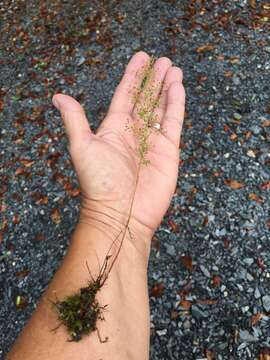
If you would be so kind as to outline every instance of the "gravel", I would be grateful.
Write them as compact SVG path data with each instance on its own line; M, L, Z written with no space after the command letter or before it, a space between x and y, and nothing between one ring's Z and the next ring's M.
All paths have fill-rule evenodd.
M270 160L269 47L269 4L265 1L190 1L186 0L106 1L104 7L97 0L89 2L80 0L42 2L40 7L29 2L5 0L0 3L0 59L1 69L0 92L0 218L0 359L4 357L30 315L68 248L69 238L77 219L79 206L78 185L67 150L67 140L58 114L51 104L51 97L57 90L74 96L84 105L92 127L97 127L103 117L127 61L134 52L141 49L157 56L168 56L183 69L187 98L187 107L182 139L179 181L171 206L154 238L149 268L149 282L151 313L151 360L173 359L198 360L267 359L270 353L270 258L269 247L270 233L269 168Z

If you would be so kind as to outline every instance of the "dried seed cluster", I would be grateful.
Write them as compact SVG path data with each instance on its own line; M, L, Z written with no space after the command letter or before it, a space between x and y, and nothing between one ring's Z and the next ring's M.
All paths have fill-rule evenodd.
M142 77L141 85L140 88L135 90L134 95L134 101L136 105L136 110L137 120L131 127L133 131L138 142L138 146L137 151L141 163L145 165L149 164L150 162L146 157L149 151L150 146L149 137L153 130L152 126L154 122L158 122L158 118L154 111L158 107L159 103L159 99L157 96L157 90L158 83L154 79L154 66L155 58L151 57L147 65L143 69L142 73L138 75Z

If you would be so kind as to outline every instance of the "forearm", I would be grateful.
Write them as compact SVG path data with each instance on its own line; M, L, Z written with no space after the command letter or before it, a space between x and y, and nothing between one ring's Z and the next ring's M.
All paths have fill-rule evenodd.
M23 331L8 357L9 360L25 359L29 360L44 359L71 359L80 358L80 360L89 359L90 354L92 359L148 359L149 343L149 311L147 285L147 265L149 253L150 236L138 231L137 236L147 238L130 240L127 233L118 257L106 282L97 295L100 305L108 305L103 314L106 321L98 320L97 327L102 338L108 337L108 342L101 344L96 331L85 337L79 342L67 342L68 336L65 326L60 326L56 332L51 331L59 324L56 312L52 305L51 301L55 301L56 297L60 300L86 286L90 278L86 263L87 262L94 278L98 275L102 263L112 240L107 238L114 233L109 233L109 228L100 224L96 227L89 224L78 224L72 238L71 245L68 253L27 326ZM131 339L136 339L134 345Z

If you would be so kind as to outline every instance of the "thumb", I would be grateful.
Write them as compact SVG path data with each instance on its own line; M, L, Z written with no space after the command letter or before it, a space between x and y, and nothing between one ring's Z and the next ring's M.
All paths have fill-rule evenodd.
M57 94L53 96L52 101L55 107L60 111L63 122L69 139L70 144L80 142L84 139L92 134L89 124L84 111L81 105L73 98L67 95L61 94Z

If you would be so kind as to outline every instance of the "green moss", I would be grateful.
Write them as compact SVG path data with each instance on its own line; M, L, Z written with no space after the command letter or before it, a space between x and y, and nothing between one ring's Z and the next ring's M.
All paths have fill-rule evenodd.
M96 299L96 294L100 289L100 285L96 282L90 282L88 286L81 288L79 292L74 294L67 297L62 301L57 301L53 303L56 309L58 314L58 318L61 324L65 325L70 337L69 341L79 341L85 335L87 335L96 330L97 319L102 319L102 311L105 307L101 307Z

